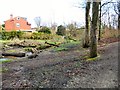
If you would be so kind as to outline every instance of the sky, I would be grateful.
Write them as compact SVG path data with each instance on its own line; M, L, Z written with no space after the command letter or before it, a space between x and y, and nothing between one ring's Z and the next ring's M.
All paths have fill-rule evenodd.
M85 17L84 13L84 9L82 9L75 6L79 6L77 5L81 3L81 0L0 0L0 23L4 23L4 21L9 19L10 18L10 14L13 14L14 17L18 16L25 17L27 18L28 22L32 24L32 27L35 27L36 25L34 19L34 18L39 16L40 18L41 16L41 25L45 25L49 26L52 23L57 23L58 25L63 24L61 25L70 23L74 22L76 22L80 25L84 25L84 17Z

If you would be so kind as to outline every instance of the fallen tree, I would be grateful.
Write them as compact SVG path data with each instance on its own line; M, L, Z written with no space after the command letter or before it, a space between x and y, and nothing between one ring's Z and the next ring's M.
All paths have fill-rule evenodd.
M59 44L55 44L47 42L44 43L47 44L51 46L54 46L59 47Z
M36 58L38 55L34 53L34 54L28 56L28 59Z
M34 47L32 48L36 47L36 45L32 45L28 44L29 45L20 44L14 43L16 44L10 44L7 46L11 46L20 47L24 47L22 48L27 47Z
M50 45L46 45L42 46L39 46L35 49L40 50L46 49L52 46Z
M12 53L4 52L3 51L2 56L8 56L21 57L25 57L25 53Z

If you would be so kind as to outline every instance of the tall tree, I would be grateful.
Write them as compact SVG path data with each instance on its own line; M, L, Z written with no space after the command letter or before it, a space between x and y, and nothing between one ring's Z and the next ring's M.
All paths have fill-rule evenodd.
M111 3L113 3L112 0L106 2L102 4L101 1L102 0L99 0L99 20L98 25L99 23L98 36L98 42L101 38L101 29L102 21L101 23L102 19L101 21L102 16L106 14L108 12L109 14L109 9L108 7L106 11L105 8L103 11L102 9L103 7ZM110 22L110 18L109 16L109 20ZM103 13L101 12L104 11Z
M117 23L116 17L117 16L113 14L111 15L112 23L112 29L116 29L115 28L117 24L116 21Z
M99 8L99 2L93 2L92 7L92 20L90 34L90 42L91 40L90 45L90 57L92 58L97 56L97 41L96 37L97 25L98 18Z
M84 48L88 48L89 46L89 38L90 24L90 17L89 12L90 14L90 8L91 2L87 2L86 4L85 13L85 33L84 37L83 46Z
M72 23L71 23L67 25L67 27L70 31L69 30L70 36L74 36L76 31L76 22Z
M102 12L101 8L102 10L101 5L101 0L99 3L100 12L99 13L99 25L98 38L98 42L101 38L101 12Z
M66 32L66 27L62 25L58 26L56 34L63 36L65 36Z
M36 24L38 29L40 29L41 23L41 18L39 17L35 17L34 20Z
M114 6L114 10L118 16L118 30L120 30L120 1L118 0L116 5L115 3Z
M118 30L120 30L120 1L116 2L119 4L117 4L118 12Z

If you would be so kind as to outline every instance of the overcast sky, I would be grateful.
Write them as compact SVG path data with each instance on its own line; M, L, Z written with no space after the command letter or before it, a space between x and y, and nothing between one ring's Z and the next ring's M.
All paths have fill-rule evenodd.
M57 25L65 23L68 24L66 23L76 22L80 24L84 24L84 10L83 10L79 8L75 7L78 4L76 3L81 3L80 1L82 0L0 0L0 23L4 23L2 22L10 18L10 14L13 14L14 17L19 16L23 17L27 17L28 20L32 25L33 28L35 25L34 18L38 16L42 17L41 18L41 20L42 24L47 25L51 24L49 23L53 23L55 22L59 24Z

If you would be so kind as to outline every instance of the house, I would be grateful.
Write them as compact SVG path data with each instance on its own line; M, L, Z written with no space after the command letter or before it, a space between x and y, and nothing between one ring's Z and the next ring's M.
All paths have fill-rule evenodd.
M18 31L19 30L24 31L28 30L26 31L31 30L31 24L28 23L27 18L18 16L13 18L13 16L11 13L10 18L10 19L5 21L5 30L8 31L12 31L13 30Z

